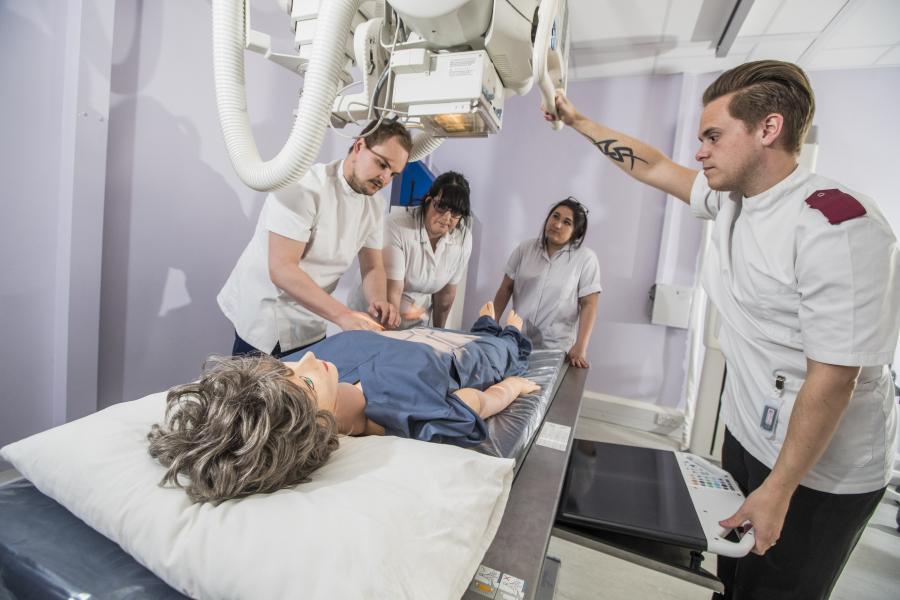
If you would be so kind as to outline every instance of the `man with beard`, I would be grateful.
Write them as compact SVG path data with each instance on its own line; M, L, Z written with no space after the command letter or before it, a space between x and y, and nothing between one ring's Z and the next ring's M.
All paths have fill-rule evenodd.
M405 168L412 145L411 136L402 124L395 121L371 122L355 140L346 157L331 163L313 165L299 182L269 194L262 209L254 234L217 298L220 307L235 329L234 355L263 352L277 357L297 351L325 337L327 320L346 330L377 330L399 324L399 314L386 298L386 278L382 256L384 198L377 193ZM330 295L356 256L359 261L363 289L368 303L368 312L353 311Z
M894 233L874 201L799 166L796 159L815 112L814 95L805 73L796 65L778 61L756 61L726 71L705 90L698 137L701 172L678 165L652 147L583 117L563 94L557 93L558 115L626 173L689 204L696 216L714 221L701 281L722 318L719 336L728 367L721 412L726 428L722 462L748 497L739 510L720 523L730 529L749 523L756 535L753 553L738 560L720 557L717 572L725 585L725 599L826 599L890 480L897 416L889 369L900 328L900 253Z

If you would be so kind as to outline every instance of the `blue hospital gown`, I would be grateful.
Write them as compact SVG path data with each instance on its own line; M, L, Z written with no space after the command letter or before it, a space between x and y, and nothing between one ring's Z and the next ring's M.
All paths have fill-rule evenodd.
M411 330L410 337L435 338L434 344L397 338L407 336L399 332L394 336L365 331L350 331L337 334L283 360L298 360L307 351L313 351L317 357L335 363L340 381L348 383L360 382L366 398L365 416L383 427L388 435L467 446L477 445L488 436L485 422L456 396L455 390L468 387L484 389L508 376L519 375L525 371L532 344L516 330L508 327L503 329L492 319L483 316L476 323L470 335L422 328Z

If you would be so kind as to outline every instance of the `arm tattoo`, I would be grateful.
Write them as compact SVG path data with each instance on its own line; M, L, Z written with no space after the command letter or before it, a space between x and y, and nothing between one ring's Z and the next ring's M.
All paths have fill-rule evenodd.
M633 170L635 160L648 164L649 162L633 154L633 150L626 146L613 147L611 146L619 140L611 139L591 142L605 155L611 159L623 164L626 158L630 159L630 168Z

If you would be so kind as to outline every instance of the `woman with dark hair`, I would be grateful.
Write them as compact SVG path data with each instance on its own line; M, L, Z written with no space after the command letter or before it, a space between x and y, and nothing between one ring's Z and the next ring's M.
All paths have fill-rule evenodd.
M435 179L420 205L410 210L399 210L386 218L383 253L387 280L387 299L401 312L401 329L428 324L440 328L445 326L448 314L455 299L458 284L464 275L472 249L470 226L469 183L462 174L448 170ZM365 300L360 287L351 296L351 307L357 306L364 311Z
M466 446L478 445L488 435L484 420L505 409L516 397L540 390L536 383L518 376L524 372L532 344L519 332L523 322L513 311L508 315L505 328L497 324L491 302L485 304L470 334L423 328L399 332L350 331L338 333L281 361L264 354L210 359L199 381L171 389L168 395L165 423L154 425L148 435L150 455L168 469L160 485L182 486L192 501L217 503L257 493L268 493L303 482L339 447L339 435L387 435Z
M540 237L524 242L513 251L507 263L503 279L495 295L494 304L498 315L502 314L511 297L515 309L524 320L523 333L530 338L536 347L566 350L569 363L575 367L588 368L587 349L596 317L599 297L601 291L599 262L595 253L582 245L587 229L587 209L572 196L553 204L545 220Z

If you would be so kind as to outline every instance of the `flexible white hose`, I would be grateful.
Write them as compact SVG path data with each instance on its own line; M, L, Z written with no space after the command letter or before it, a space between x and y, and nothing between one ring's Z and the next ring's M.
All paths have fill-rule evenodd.
M547 59L550 46L553 25L558 6L558 0L542 0L538 9L538 22L533 49L533 82L537 84L542 97L544 106L550 114L557 116L554 86L547 69ZM549 123L554 130L560 130L564 124L558 120Z
M254 139L247 110L244 73L244 0L212 0L213 28L213 52L216 94L219 117L228 153L240 178L253 189L266 191L286 186L299 180L315 159L324 138L332 107L340 82L347 36L361 0L330 0L321 3L321 12L317 21L312 56L305 77L303 92L299 102L298 113L289 137L281 151L272 160L262 161Z
M440 146L443 142L445 138L436 138L430 134L426 133L422 133L414 138L412 149L410 153L409 162L421 160L430 154Z

